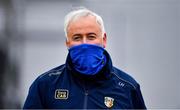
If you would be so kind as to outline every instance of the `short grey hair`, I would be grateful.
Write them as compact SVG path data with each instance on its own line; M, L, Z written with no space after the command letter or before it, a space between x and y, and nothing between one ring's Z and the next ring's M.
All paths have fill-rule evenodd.
M67 32L68 26L70 22L78 19L78 18L87 16L91 15L95 17L97 22L100 26L102 33L102 38L105 32L105 30L103 20L101 16L91 11L86 8L79 8L70 12L65 16L64 25L64 31L67 39L68 39L67 34Z

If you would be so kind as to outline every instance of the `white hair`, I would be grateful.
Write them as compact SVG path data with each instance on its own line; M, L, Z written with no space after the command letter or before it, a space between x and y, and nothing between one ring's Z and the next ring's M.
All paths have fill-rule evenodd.
M100 26L102 33L102 38L105 32L105 30L104 25L102 17L95 13L85 8L78 8L80 9L74 10L72 11L65 16L64 25L64 31L67 39L68 39L67 34L67 32L68 26L70 22L78 19L78 18L87 16L91 15L95 17L97 22Z

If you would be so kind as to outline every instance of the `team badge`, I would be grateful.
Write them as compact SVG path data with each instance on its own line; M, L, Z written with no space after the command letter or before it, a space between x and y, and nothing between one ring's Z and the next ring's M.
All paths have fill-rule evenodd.
M69 91L65 89L57 89L55 92L55 99L68 99Z
M108 97L104 97L104 104L109 108L111 108L112 107L114 102L114 98Z

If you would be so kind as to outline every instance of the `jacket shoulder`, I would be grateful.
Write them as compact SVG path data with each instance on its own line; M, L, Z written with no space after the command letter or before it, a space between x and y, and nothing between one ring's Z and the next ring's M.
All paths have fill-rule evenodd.
M133 77L121 70L115 67L113 67L113 73L115 76L116 77L120 80L128 84L134 88L134 89L138 88L139 85Z
M37 77L36 82L37 80L41 82L42 80L43 82L46 81L44 82L51 80L53 80L60 76L63 71L65 67L65 64L61 65L50 70L44 73Z

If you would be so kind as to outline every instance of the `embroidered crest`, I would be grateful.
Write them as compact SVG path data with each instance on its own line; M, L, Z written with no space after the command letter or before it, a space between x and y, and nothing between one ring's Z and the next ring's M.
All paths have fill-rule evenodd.
M108 97L104 97L104 104L109 108L111 108L112 107L114 102L114 98Z
M68 99L69 91L65 89L57 89L55 92L55 99Z

